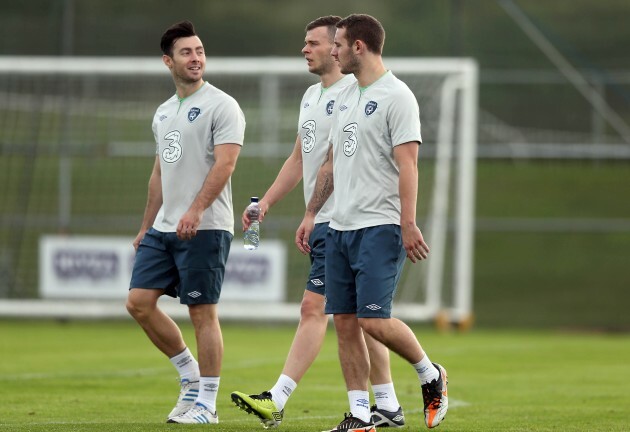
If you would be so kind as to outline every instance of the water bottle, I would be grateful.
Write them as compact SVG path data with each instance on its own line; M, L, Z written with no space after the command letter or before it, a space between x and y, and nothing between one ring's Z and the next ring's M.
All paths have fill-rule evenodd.
M248 206L246 210L248 216L250 220L250 224L248 228L244 234L244 248L247 250L254 250L258 248L260 239L259 234L260 227L259 224L259 220L260 210L258 202L259 201L258 197L251 197L251 202Z

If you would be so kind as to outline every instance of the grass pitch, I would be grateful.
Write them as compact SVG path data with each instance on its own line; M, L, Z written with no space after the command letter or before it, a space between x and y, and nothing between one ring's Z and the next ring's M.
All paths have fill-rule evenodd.
M208 430L227 431L252 431L263 430L255 417L237 409L230 401L229 394L235 390L257 393L271 387L280 372L295 330L294 326L274 326L223 324L225 354L218 405L220 425L167 425L164 418L177 398L178 386L175 370L166 359L154 349L140 329L130 321L108 322L0 321L0 431L140 431ZM476 330L469 333L437 333L426 326L413 328L433 360L444 364L449 374L450 410L439 431L628 431L630 424L630 335ZM324 431L337 424L348 407L345 390L337 358L335 335L331 328L320 356L300 384L286 407L285 419L279 430L289 431ZM392 356L392 371L399 400L405 409L407 424L401 431L427 430L423 424L418 380L410 366L399 358ZM182 324L185 339L193 341L192 327Z

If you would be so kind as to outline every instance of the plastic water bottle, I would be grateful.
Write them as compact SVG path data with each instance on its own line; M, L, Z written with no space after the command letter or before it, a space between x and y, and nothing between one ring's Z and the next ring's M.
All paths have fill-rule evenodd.
M248 228L244 234L244 248L247 250L253 250L258 249L260 240L259 232L260 228L259 221L260 210L258 202L259 201L258 197L251 197L251 202L248 206L246 210L248 216L250 220L250 224Z

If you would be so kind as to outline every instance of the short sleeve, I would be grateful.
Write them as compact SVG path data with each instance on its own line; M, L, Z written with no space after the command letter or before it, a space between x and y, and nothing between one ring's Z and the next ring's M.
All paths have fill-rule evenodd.
M235 99L226 95L224 100L216 111L213 119L212 128L213 140L215 145L231 143L243 145L245 129L246 124L244 115Z
M413 93L407 88L402 88L395 99L397 101L391 105L388 114L387 118L392 147L412 141L416 141L422 143L419 106Z

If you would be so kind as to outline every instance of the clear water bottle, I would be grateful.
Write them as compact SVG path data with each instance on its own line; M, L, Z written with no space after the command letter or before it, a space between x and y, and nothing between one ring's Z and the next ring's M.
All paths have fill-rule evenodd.
M251 202L248 206L246 210L248 216L250 220L250 224L248 228L244 233L244 248L247 250L254 250L258 248L260 240L259 234L260 228L259 220L260 210L258 202L259 201L258 197L251 197Z

